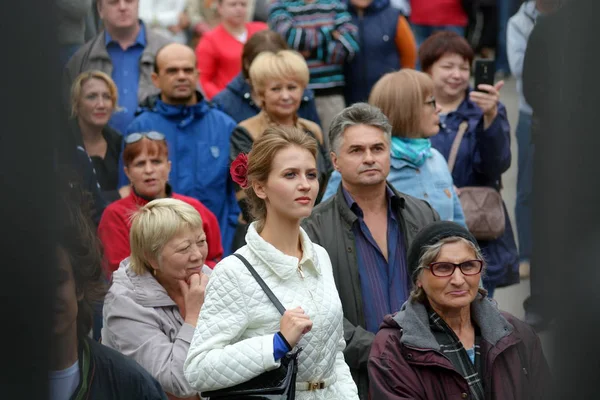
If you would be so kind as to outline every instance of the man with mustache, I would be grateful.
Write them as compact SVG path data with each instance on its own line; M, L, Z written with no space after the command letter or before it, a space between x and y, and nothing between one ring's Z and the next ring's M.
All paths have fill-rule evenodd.
M329 133L330 156L335 169L341 173L342 181L336 195L317 206L302 225L313 241L326 249L332 261L334 276L344 311L345 359L357 384L361 400L368 398L367 362L372 342L385 315L398 311L409 295L411 279L408 275L406 252L417 232L422 228L435 220L439 220L439 216L428 203L397 191L386 182L390 169L391 126L383 113L376 107L363 103L357 103L345 109L334 118Z
M147 98L140 106L139 114L127 129L127 134L155 131L164 135L168 145L171 164L169 182L174 192L197 199L207 207L218 219L225 256L229 254L240 210L235 197L234 187L229 174L229 158L230 136L236 124L229 116L207 101L196 88L198 73L196 66L196 57L192 49L182 44L172 43L157 51L152 80L155 86L160 90L160 94ZM121 165L120 169L119 186L123 192L129 190L129 183Z

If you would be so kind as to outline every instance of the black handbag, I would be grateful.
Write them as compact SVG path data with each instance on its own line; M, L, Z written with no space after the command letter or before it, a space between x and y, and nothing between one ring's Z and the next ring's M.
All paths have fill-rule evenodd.
M298 356L302 349L298 347L295 351L289 352L282 358L280 367L274 370L266 372L246 382L228 388L200 393L203 398L207 397L211 400L226 399L249 400L294 400L296 391L295 387L298 368ZM283 315L286 310L270 289L256 271L244 257L236 253L232 254L241 260L278 310Z

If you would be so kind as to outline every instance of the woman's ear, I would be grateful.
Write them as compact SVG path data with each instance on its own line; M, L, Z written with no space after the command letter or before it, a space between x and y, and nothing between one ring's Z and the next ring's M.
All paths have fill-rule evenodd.
M260 182L252 182L252 187L256 195L261 199L266 200L267 196L264 185Z
M146 255L146 261L150 266L152 270L153 275L156 275L156 272L160 270L160 266L158 262L154 257Z

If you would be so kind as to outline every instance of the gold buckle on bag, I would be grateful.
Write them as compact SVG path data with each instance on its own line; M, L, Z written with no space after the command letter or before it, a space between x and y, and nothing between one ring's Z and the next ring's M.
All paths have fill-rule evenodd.
M308 387L309 385L308 391L312 391L322 389L326 388L325 387L325 383L322 381L318 382L308 382Z

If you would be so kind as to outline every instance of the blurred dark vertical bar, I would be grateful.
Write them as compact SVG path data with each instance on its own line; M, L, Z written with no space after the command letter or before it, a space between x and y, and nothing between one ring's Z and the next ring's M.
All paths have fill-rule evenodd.
M2 277L0 281L1 333L2 352L0 367L0 399L46 399L48 395L47 383L49 339L53 293L54 259L55 251L51 232L55 216L53 154L53 148L60 136L63 113L60 102L60 76L59 56L54 15L54 1L50 0L25 1L0 1L0 36L3 42L0 66L0 169L2 188L0 215Z
M600 259L600 130L598 125L600 97L600 0L562 0L565 6L555 14L539 20L536 27L542 35L535 40L537 45L542 43L536 56L544 59L529 76L540 83L536 90L534 112L540 120L540 128L533 140L536 147L534 171L534 233L532 265L532 289L538 292L542 313L556 317L554 366L556 399L596 399L600 398Z

